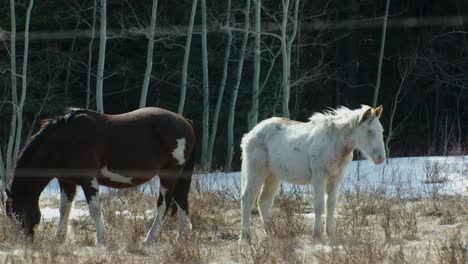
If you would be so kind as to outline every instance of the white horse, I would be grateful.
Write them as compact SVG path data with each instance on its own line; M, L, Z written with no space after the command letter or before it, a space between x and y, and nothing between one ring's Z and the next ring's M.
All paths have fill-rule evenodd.
M324 210L325 190L327 194L326 232L329 237L333 236L333 218L336 202L338 185L342 178L346 167L353 158L353 151L357 148L370 160L377 164L383 163L385 159L385 150L382 133L383 128L379 120L383 107L372 108L364 105L359 109L353 110L343 107L321 113L316 113L305 123L290 120L283 118L275 117L262 121L243 137L241 145L242 153L241 183L242 187L241 194L242 221L241 240L250 240L250 216L253 203L258 198L257 205L265 228L267 227L274 198L281 182L282 181L303 185L310 184L314 186L315 198L314 202L315 214L314 238L322 241L322 227L321 216Z

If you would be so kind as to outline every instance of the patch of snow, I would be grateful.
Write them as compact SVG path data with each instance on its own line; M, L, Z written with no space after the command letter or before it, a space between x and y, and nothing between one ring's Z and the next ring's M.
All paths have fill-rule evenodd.
M41 212L42 218L46 221L50 221L59 218L59 210L58 208L44 207L45 208L41 208ZM88 216L89 214L88 210L84 210L75 208L72 208L70 213L70 217L71 219L75 219L84 216Z
M340 192L360 190L379 190L388 195L400 195L404 197L415 197L428 196L434 193L452 195L468 195L468 156L449 156L445 157L432 156L428 157L390 158L384 164L375 165L369 160L352 161L347 168L340 188ZM206 173L194 174L192 186L203 191L208 190L216 192L221 192L234 199L240 199L240 172L215 172L213 173ZM313 186L309 185L300 186L287 183L283 183L279 192L293 192L308 195L312 194ZM55 180L42 192L41 199L48 199L59 194L59 183ZM74 200L81 201L85 199L80 187ZM109 192L109 188L104 187L99 190L103 193ZM150 194L150 188L141 188L145 192ZM155 178L156 186L159 186L159 179Z

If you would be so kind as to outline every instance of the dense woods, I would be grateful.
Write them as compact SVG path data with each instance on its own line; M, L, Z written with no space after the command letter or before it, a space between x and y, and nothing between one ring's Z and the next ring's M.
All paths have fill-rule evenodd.
M2 177L8 172L18 150L39 126L40 119L61 114L69 107L89 108L110 114L126 112L144 106L156 106L182 113L194 122L198 136L197 153L198 160L213 167L239 168L240 139L255 123L272 116L283 116L304 121L314 112L339 105L353 108L363 104L384 104L382 121L390 156L441 155L462 153L468 138L468 32L468 2L460 0L430 1L391 0L381 1L334 0L302 1L298 0L254 1L156 0L152 1L118 0L53 1L11 0L0 2L0 145Z

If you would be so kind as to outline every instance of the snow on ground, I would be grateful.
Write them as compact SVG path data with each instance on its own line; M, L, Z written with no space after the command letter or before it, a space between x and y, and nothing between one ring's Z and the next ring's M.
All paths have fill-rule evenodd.
M49 220L60 217L59 216L59 210L58 208L44 207L45 208L41 208L41 213L43 217L46 221ZM89 214L88 210L85 210L77 208L73 208L70 213L70 217L73 218L78 218L82 216L88 216Z
M354 190L358 187L362 190L381 190L388 195L399 195L410 198L427 196L435 193L450 195L468 195L468 156L449 156L447 157L426 157L394 158L388 159L386 163L378 166L367 160L353 161L348 167L340 188L341 192ZM238 200L240 192L240 172L229 173L217 172L205 174L195 174L192 186L201 191L208 190L219 192L223 192ZM58 184L56 179L48 185L41 196L41 200L46 200L52 197L59 197L59 189ZM297 186L285 183L282 187L282 191L297 191L310 194L312 186ZM58 217L58 208L44 207L41 214L45 220L50 220ZM85 210L73 208L70 217L75 218L90 214ZM76 200L85 201L84 195L79 187ZM101 192L106 192L107 188L101 187ZM124 212L116 212L116 214L127 214Z

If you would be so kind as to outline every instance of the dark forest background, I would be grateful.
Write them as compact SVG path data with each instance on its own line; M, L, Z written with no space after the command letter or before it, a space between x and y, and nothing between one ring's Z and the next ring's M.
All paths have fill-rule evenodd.
M460 154L466 145L468 132L468 56L468 2L461 0L391 0L389 11L378 104L384 105L382 121L386 135L390 120L393 120L394 135L389 143L390 156L404 156ZM382 24L386 1L352 0L316 1L300 1L298 32L293 44L291 58L291 98L289 106L292 119L304 121L314 112L339 105L355 108L362 104L372 104L375 87L382 35ZM67 107L85 107L88 46L91 39L87 35L47 34L60 32L79 32L90 29L95 1L43 1L35 2L31 15L28 78L28 87L23 116L23 139L38 129L40 119L62 114ZM147 39L144 34L131 34L149 27L152 1L122 0L109 0L107 4L107 21L108 35L105 66L104 99L105 112L109 114L127 112L138 108L146 60ZM160 0L158 6L153 70L146 105L165 108L176 112L179 104L182 65L187 28L192 0ZM260 83L267 81L259 99L259 121L275 115L281 116L281 77L282 70L281 55L273 61L280 48L279 39L262 34L262 53ZM208 16L208 57L210 98L210 109L214 107L218 93L227 38L224 30L226 2L207 1ZM5 152L12 113L9 50L10 12L9 1L1 1L0 6L0 29L3 37L0 47L0 144ZM198 132L201 136L203 103L201 42L198 25L202 22L197 11L188 70L188 88L184 116L193 120ZM240 139L248 130L247 116L251 106L253 74L253 33L249 38L235 115L235 143L233 169L239 169ZM223 166L225 160L228 106L234 84L242 37L242 31L234 31L227 81L213 156L213 166ZM280 34L275 19L281 22L281 1L263 1L262 20L262 31ZM23 41L20 35L23 30L28 1L16 1L17 39L17 67L21 70ZM245 1L232 1L233 28L243 28ZM92 72L96 73L99 39L94 39ZM90 109L96 109L94 98L95 80L93 76ZM253 29L255 11L252 2L250 25Z

